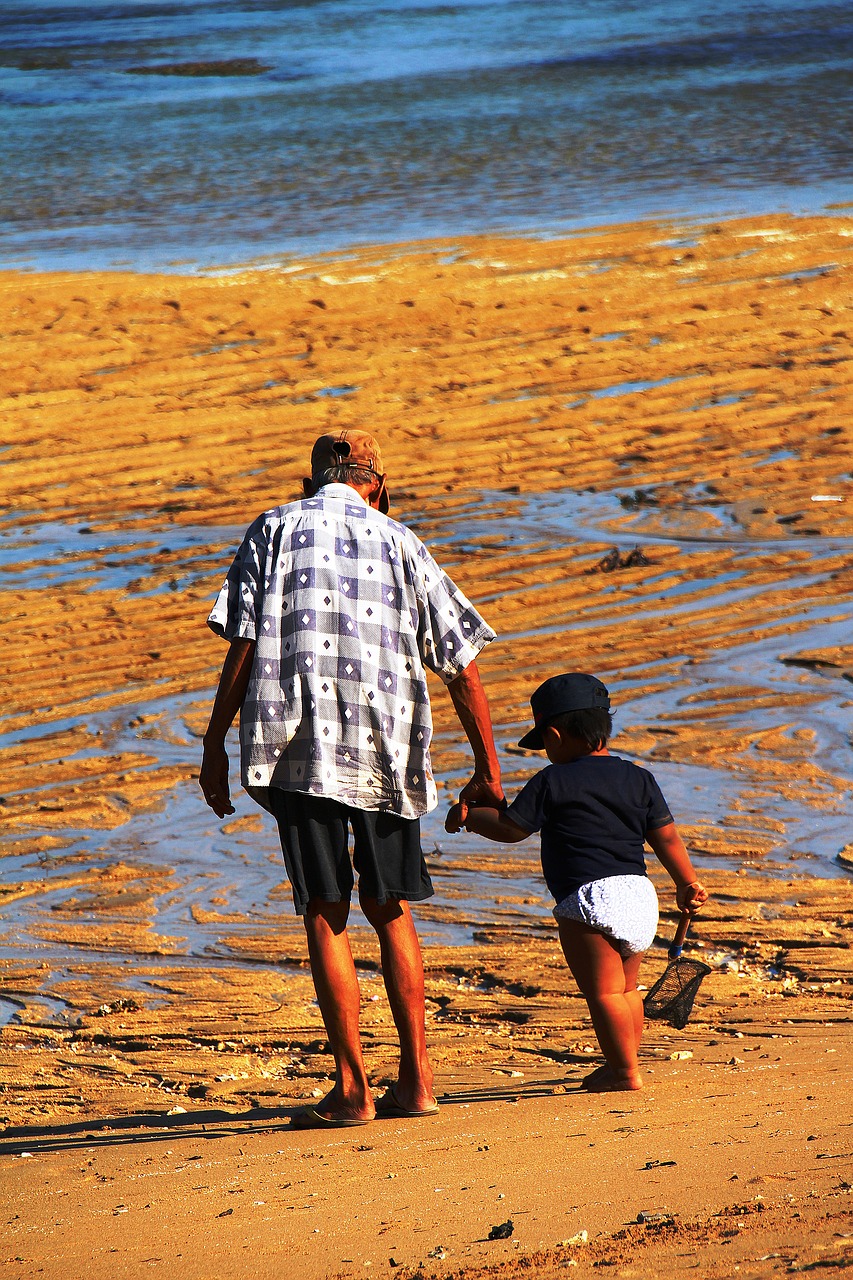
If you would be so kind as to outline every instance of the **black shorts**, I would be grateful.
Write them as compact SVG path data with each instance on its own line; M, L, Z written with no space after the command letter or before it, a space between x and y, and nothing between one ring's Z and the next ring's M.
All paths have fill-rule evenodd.
M269 807L278 825L284 860L297 914L304 915L312 898L330 902L349 900L354 884L353 865L359 874L359 896L374 898L381 905L391 899L423 901L434 893L421 848L419 820L403 818L387 811L357 810L328 798L271 787L269 791ZM353 855L351 863L347 843L351 825L353 836Z

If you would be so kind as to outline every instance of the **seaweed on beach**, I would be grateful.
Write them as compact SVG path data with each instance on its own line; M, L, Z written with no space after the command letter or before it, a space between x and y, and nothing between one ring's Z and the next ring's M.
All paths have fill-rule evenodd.
M261 63L258 59L250 57L218 60L139 65L126 68L127 74L142 75L167 75L189 77L252 76L263 74L273 69L272 65Z

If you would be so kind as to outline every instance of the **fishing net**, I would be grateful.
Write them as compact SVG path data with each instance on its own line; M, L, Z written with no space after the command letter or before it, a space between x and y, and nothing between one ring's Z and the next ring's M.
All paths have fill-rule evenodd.
M711 972L710 967L698 960L678 958L669 963L665 971L647 992L644 999L644 1010L647 1017L666 1021L675 1028L682 1029L688 1021L694 1000L702 980Z

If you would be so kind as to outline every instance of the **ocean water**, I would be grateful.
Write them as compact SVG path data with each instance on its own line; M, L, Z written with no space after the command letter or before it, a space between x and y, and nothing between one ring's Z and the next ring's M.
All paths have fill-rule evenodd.
M378 242L486 231L551 233L648 216L703 217L761 211L817 211L853 198L853 11L847 2L756 0L551 0L110 0L0 0L0 267L200 267Z

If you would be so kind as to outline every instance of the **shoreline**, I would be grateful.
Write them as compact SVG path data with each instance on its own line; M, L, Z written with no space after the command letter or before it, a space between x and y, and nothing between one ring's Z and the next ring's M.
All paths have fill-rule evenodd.
M369 1224L360 1260L402 1275L452 1276L464 1265L512 1275L516 1245L481 1239L511 1211L485 1194L511 1171L519 1255L540 1267L650 1264L661 1277L681 1275L680 1248L723 1277L727 1254L791 1256L799 1266L847 1248L839 1177L815 1179L815 1141L834 1172L847 1149L838 1076L849 1027L851 880L803 873L844 843L853 774L845 759L853 724L850 552L853 542L853 444L850 440L853 222L779 215L692 227L625 225L546 242L482 237L306 260L298 271L218 277L0 273L9 327L2 403L9 428L0 473L7 508L48 533L28 542L10 518L1 529L7 682L2 735L3 991L16 1013L0 1031L1 1165L16 1177L15 1254L57 1276L59 1254L128 1276L150 1269L149 1187L168 1187L156 1207L187 1276L214 1274L199 1252L211 1218L217 1260L248 1276L270 1274L285 1246L299 1262L293 1280L359 1271L342 1246L296 1228L309 1210ZM422 912L422 934L462 919L475 941L461 947L425 940L431 1042L446 1106L432 1131L373 1125L356 1141L280 1129L294 1107L326 1090L329 1063L305 960L304 939L261 818L243 796L229 823L211 822L194 792L198 745L222 652L203 620L228 556L221 534L297 492L307 444L326 427L369 423L383 442L393 503L500 633L481 659L511 793L539 762L514 748L532 687L565 665L597 672L620 697L615 744L658 774L712 897L690 945L714 964L681 1039L651 1024L643 1062L653 1085L639 1098L574 1092L594 1041L545 917L532 916L521 861L469 841L429 855L444 894L440 913ZM609 1199L596 1194L594 1162L557 1185L587 1210L568 1220L549 1203L553 1128L567 1139L580 1115L608 1156ZM620 1125L662 1134L682 1173L648 1205L619 1179ZM355 930L368 1052L377 1090L395 1071L389 1017L369 933ZM444 796L457 790L468 766L445 697L435 688L435 764ZM749 1154L746 1169L704 1168L705 1127L682 1168L685 1106ZM204 1178L223 1202L194 1220L171 1154L206 1158ZM306 1210L268 1217L255 1167L304 1188ZM496 1150L477 1185L477 1235L464 1236L462 1184L481 1146ZM678 1213L678 1227L616 1235L643 1208ZM675 910L664 895L659 943L646 965L656 975ZM492 919L465 909L488 869ZM422 1250L408 1205L416 1195L429 1227ZM408 1199L385 1200L404 1158ZM383 1253L390 1212L406 1248ZM602 1247L557 1247L584 1229ZM55 1227L60 1190L70 1195L68 1225ZM768 1212L729 1213L763 1194ZM458 1188L447 1190L445 1162L459 1161ZM796 1195L803 1219L785 1218L785 1194ZM186 918L203 945L187 956ZM247 1141L246 1188L234 1182ZM662 1154L636 1147L637 1168ZM635 545L646 563L621 563Z
M410 226L392 240L371 234L359 236L305 237L284 247L271 246L246 254L244 239L232 247L211 245L197 255L175 254L159 260L149 254L142 239L134 259L121 256L126 241L118 238L118 229L104 228L117 236L113 257L97 258L81 244L53 250L37 260L29 259L24 249L13 256L3 256L3 243L0 237L0 276L14 273L27 276L66 275L76 276L97 275L161 276L167 278L215 279L248 273L287 270L299 262L344 262L352 257L427 251L438 245L463 245L478 241L519 241L549 243L608 234L625 227L642 228L662 227L689 230L715 223L749 222L777 217L799 220L844 217L853 206L853 201L843 199L848 189L836 183L818 199L812 188L804 188L799 199L791 199L795 191L789 183L778 189L736 193L746 198L704 205L697 201L698 192L687 193L681 211L664 202L657 204L650 198L641 206L620 210L623 216L592 214L536 223L520 220L484 227L475 218L454 228Z

